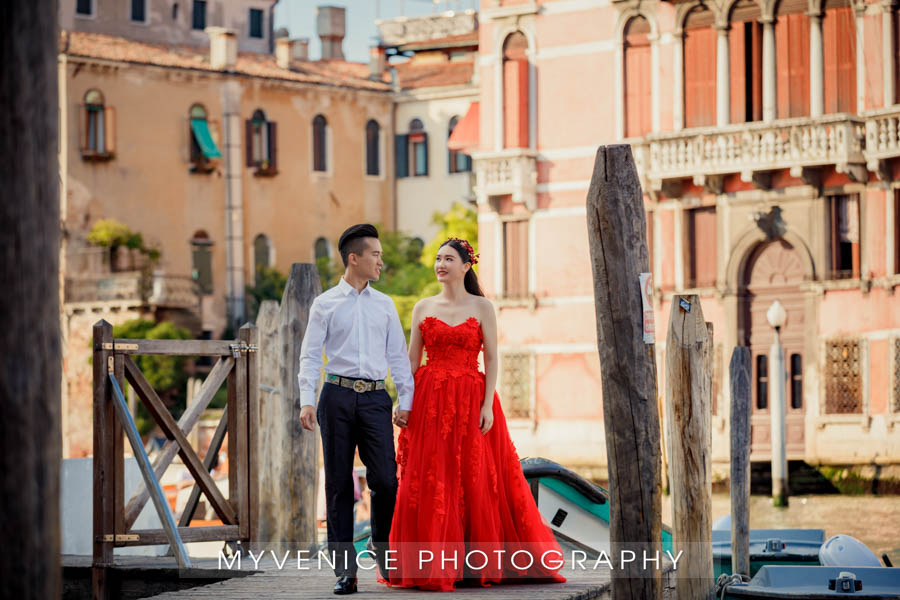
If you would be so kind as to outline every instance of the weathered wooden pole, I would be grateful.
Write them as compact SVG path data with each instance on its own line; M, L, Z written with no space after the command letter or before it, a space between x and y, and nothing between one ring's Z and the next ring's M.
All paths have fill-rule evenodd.
M670 479L673 501L675 554L683 550L676 580L676 597L700 600L714 597L714 576L711 543L711 399L712 376L707 355L711 342L698 297L694 295L673 296L666 346L666 364L667 432L670 442Z
M59 275L60 230L58 146L57 27L57 3L10 0L0 3L0 173L0 239L0 285L0 310L5 324L0 330L0 499L0 537L3 541L3 555L0 559L0 597L22 599L57 598L61 595L59 482L61 451L60 419L61 367Z
M650 563L646 569L641 557L659 557L661 545L660 437L652 321L653 313L643 309L641 275L649 271L645 214L642 194L630 147L625 144L598 148L587 200L587 221L594 289L598 344L602 375L603 410L610 488L610 537L613 560L619 560L624 550L634 552L638 559L612 571L612 597L616 600L659 599L661 595L660 571ZM650 330L649 343L645 341L645 326Z
M263 465L260 480L261 495L258 546L306 550L316 545L316 513L319 433L303 430L299 418L301 409L298 376L300 351L313 300L321 293L320 278L315 265L295 263L292 267L277 315L277 338L271 334L272 307L263 306L266 312L262 314L260 340L261 348L259 385L263 386L260 405L260 425L264 436L259 440L262 448L259 458ZM273 381L272 360L277 364L277 383Z
M750 375L751 361L749 348L741 345L734 348L730 363L730 387L732 403L730 428L731 444L730 450L731 458L730 484L732 548L732 572L750 576L749 539L750 448Z

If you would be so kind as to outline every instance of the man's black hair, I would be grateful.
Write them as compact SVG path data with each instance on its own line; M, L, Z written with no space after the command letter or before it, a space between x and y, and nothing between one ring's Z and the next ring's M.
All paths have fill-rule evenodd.
M366 238L378 238L378 231L372 224L357 224L344 231L339 240L338 247L344 266L347 267L349 263L349 256L351 253L361 255L365 250L367 246Z

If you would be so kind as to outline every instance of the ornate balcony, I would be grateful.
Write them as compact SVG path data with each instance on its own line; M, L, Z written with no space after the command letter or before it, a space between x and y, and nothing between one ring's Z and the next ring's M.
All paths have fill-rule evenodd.
M199 299L193 279L189 276L168 275L158 272L148 275L139 271L90 275L83 275L66 279L65 300L66 304L130 303L136 305L148 305L152 307L160 307L199 310Z
M511 195L513 202L522 203L531 210L536 209L537 169L536 151L528 149L507 149L494 152L473 153L473 160L476 179L475 190L476 199L479 204L484 204L493 196Z
M881 180L889 180L889 175L886 164L886 160L900 156L900 107L893 106L887 108L869 112L865 114L865 122L866 144L865 151L868 169L878 175Z
M855 181L866 181L866 127L865 118L846 114L835 114L817 118L791 118L768 123L760 122L690 129L672 133L651 134L644 139L650 155L642 175L653 189L660 190L665 180L692 178L698 183L710 187L710 180L720 180L723 174L740 173L744 181L752 181L759 187L767 187L767 172L790 168L795 176L805 176L804 170L834 164L839 172L845 173ZM896 121L899 115L892 116L883 118ZM893 143L897 145L896 122Z

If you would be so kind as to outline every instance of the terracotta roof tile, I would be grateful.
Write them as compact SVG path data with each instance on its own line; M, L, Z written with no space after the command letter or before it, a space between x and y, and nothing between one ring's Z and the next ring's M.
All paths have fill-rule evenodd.
M448 36L439 38L409 42L397 46L405 50L411 50L431 48L441 48L456 47L477 46L479 42L479 34L477 30L468 33Z
M420 64L411 61L394 65L397 69L398 77L401 89L417 89L431 87L438 87L467 84L471 82L474 70L474 62L468 61Z
M60 35L60 51L69 55L167 67L216 71L210 66L208 48L200 46L152 44L115 36L64 30ZM334 60L301 62L295 69L285 70L277 66L274 56L267 54L239 53L234 72L256 77L323 85L339 86L381 91L388 91L391 87L384 81L368 80L369 68L366 64Z

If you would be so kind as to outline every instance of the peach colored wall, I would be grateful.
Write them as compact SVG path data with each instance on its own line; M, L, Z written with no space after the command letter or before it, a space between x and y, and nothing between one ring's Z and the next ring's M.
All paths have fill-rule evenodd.
M890 340L871 340L868 345L869 367L869 412L873 414L881 414L886 413L891 390L890 355Z
M887 208L886 203L888 199L893 200L893 195L879 189L869 189L865 195L865 220L866 234L864 238L862 251L868 260L868 272L863 275L878 277L886 276L886 228L894 225L887 222Z
M601 419L603 415L599 356L597 352L580 354L567 354L539 355L536 360L537 408L537 420L550 419ZM574 393L567 393L563 402L559 390L571 390L571 381L579 381L579 390Z
M550 296L591 296L593 292L589 259L590 254L587 231L584 215L551 217L537 220L535 227L535 239L531 243L536 243L538 248L547 249L536 253L535 264L537 275L536 280L535 295L540 298ZM566 256L568 260L559 260Z
M873 288L866 297L860 290L832 290L825 294L819 306L819 334L823 337L832 337L900 328L900 302L897 297L880 288Z

